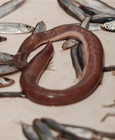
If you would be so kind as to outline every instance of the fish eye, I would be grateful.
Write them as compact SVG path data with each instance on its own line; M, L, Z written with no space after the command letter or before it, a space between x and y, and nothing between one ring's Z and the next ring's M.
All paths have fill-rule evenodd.
M26 29L27 28L30 26L26 25Z
M109 25L106 25L106 28L109 29Z

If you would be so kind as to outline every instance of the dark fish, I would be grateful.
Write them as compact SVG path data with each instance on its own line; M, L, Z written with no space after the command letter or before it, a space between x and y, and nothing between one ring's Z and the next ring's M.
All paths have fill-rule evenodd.
M71 0L58 0L59 5L70 15L80 20L81 21L85 18L85 14L77 5L76 7L76 3L75 5Z
M109 14L102 13L95 15L91 17L91 22L94 23L105 23L106 22L115 20L115 15Z
M76 2L80 4L81 5L94 9L102 13L112 14L115 15L115 8L110 6L110 5L107 4L100 0L73 0Z
M80 5L79 8L83 10L86 14L91 15L95 15L101 13L96 10L82 5Z
M0 92L0 98L9 97L13 97L14 98L15 97L26 98L26 95L21 92L13 92L15 91L11 92L12 91L8 92Z
M77 44L79 45L75 45L71 47L71 51L70 52L72 60L72 63L75 70L76 76L78 79L81 79L83 71L83 69L84 65L82 63L84 62L81 62L82 58L80 57L78 56L80 56L80 52L77 50L81 48L77 47L81 44ZM80 45L80 47L81 47L81 46Z
M83 54L82 47L83 49L83 47L82 43L78 41L79 42L74 41L75 44L71 44L74 46L68 46L71 47L71 52L70 50L73 66L74 67L76 74L76 76L79 80L82 76L82 74L85 63L84 65ZM87 28L89 28L90 18L91 17L86 17L81 24L81 27L89 29ZM68 42L72 41L69 39L66 43L68 45L72 45Z

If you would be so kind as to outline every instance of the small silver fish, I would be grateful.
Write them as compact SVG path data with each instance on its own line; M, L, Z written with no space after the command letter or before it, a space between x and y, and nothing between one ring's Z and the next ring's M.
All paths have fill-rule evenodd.
M65 49L71 48L73 46L79 44L79 41L73 39L69 39L63 43L62 48ZM82 24L76 23L77 26L80 26L84 28L89 29L90 25L90 17L85 17L83 21L80 23Z
M11 0L7 2L0 6L0 18L1 18L7 15L11 12L15 10L21 6L25 1L26 0Z
M0 52L0 64L12 64L13 62L12 63L13 57L13 55L9 54L10 53Z
M46 31L46 24L42 21L41 21L37 23L32 33L32 34L40 32Z
M15 81L9 78L4 77L0 77L0 88L6 87L11 85L15 83Z
M102 24L106 22L109 22L115 20L115 13L114 15L110 14L101 13L99 14L93 15L91 18L91 22L96 23L102 23Z
M83 11L75 4L70 0L58 0L59 5L69 14L78 19L82 21L85 17L85 15L84 11Z
M68 136L72 138L76 138L76 140L102 140L103 137L113 139L115 138L115 133L113 133L98 131L96 130L91 128L78 126L71 125L61 124L52 119L47 118L43 118L40 120L49 126L47 127L49 127L54 130L61 133L62 135L65 134L63 135Z
M26 98L26 95L22 92L16 92L12 91L9 91L5 92L0 92L0 98L4 98L8 97L12 98L11 97L15 98L14 97Z
M91 8L103 13L113 14L114 16L115 12L115 8L107 4L100 0L73 0L76 2L80 4L81 5Z
M0 75L10 74L16 72L20 70L13 64L9 65L9 64L4 65L6 64L2 64L1 66L0 64Z
M37 119L36 118L33 122L33 127L36 132L40 138L42 140L60 140L54 136L53 135L49 127L44 123Z
M24 134L28 140L40 140L40 139L35 131L34 132L33 126L26 124L22 123L22 129Z
M115 20L113 21L107 22L102 25L101 26L102 29L108 31L115 32Z
M34 27L31 26L26 24L21 23L17 23L7 22L9 23L5 22L1 22L3 23L0 23L0 33L7 34L20 34L29 33L33 31Z

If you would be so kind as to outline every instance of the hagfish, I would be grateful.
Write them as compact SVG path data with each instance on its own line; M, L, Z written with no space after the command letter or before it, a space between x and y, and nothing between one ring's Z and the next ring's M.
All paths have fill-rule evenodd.
M80 4L81 5L94 9L102 13L112 14L115 15L115 8L107 4L100 0L73 0L76 2Z
M15 81L9 78L4 77L0 77L0 88L7 87L15 83Z
M7 15L21 6L25 1L26 0L11 0L7 2L0 6L0 18L1 18Z
M85 13L78 7L70 0L58 0L59 5L69 14L74 17L82 21L85 17Z
M1 22L0 25L0 33L7 34L22 34L29 33L33 31L34 27L31 26L26 24L20 23L6 22Z
M21 87L23 91L27 96L29 99L37 103L47 105L55 105L55 106L71 104L82 100L89 96L96 88L100 82L103 74L103 48L101 43L97 36L95 35L91 32L86 29L77 26L72 24L65 24L67 25L62 25L54 28L50 30L43 32L34 34L30 36L23 42L13 60L16 66L20 69L24 69L22 72L20 80ZM40 53L29 62L29 65L27 62L28 55L38 47L43 44L49 42L47 41L52 41L52 42L66 39L70 38L73 38L79 40L83 43L84 48L83 48L87 55L86 60L86 64L83 71L83 75L82 78L78 83L71 87L61 90L52 90L41 87L37 84L42 74L45 70L52 57L54 52L53 47L50 42Z
M115 32L115 20L113 21L107 22L101 25L101 28L104 30L112 32Z

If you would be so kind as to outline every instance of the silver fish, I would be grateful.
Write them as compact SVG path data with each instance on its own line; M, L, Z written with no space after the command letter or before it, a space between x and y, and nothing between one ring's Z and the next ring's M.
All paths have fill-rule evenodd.
M35 33L46 31L46 24L42 21L41 21L37 23L32 33L34 34Z
M79 43L77 40L73 39L69 39L67 40L62 44L62 48L65 50L66 49L68 49L75 45L78 45Z
M12 64L13 62L12 63L13 57L13 55L9 54L10 53L0 52L0 65L3 64Z
M115 20L115 15L110 14L100 13L101 14L93 15L91 18L91 22L96 23L105 23L106 22Z
M8 38L1 36L0 36L0 42L8 40L6 39Z
M76 7L76 3L75 5L71 0L58 0L58 2L63 9L69 14L78 19L82 21L85 17L85 13L77 6Z
M9 23L5 22L1 22L3 23L0 23L0 33L7 34L20 34L29 33L33 31L34 27L31 26L26 24L21 23L17 23L7 22Z
M13 63L13 55L7 53L1 52L0 53L0 75L3 75L13 73L19 71L19 70ZM46 30L46 26L44 22L42 21L38 23L34 29L33 28L32 35L34 33L41 32Z
M11 85L15 83L15 81L9 78L4 77L0 77L0 88L6 87Z
M81 61L82 59L79 57L80 54L78 55L77 51L78 52L78 48L80 47L80 49L82 44L80 43L71 47L71 49L70 49L70 54L71 54L72 63L75 70L76 76L78 79L81 79L82 78L83 68L82 67L84 67L84 66L82 66L83 65L83 62L81 63ZM82 64L82 65L81 64Z
M20 70L18 69L17 68L14 64L12 64L8 65L10 64L2 64L4 65L0 65L0 75L10 74L16 72Z
M26 95L21 92L8 91L6 92L0 92L0 98L13 97L14 98L15 97L26 98Z
M102 29L108 31L115 32L115 20L113 21L107 22L102 25L101 26Z
M37 119L36 118L33 122L33 127L36 132L40 138L42 140L60 140L57 138L55 138L55 135L54 137L51 131L48 126L44 123Z
M90 17L85 17L85 19L82 21L81 25L80 23L75 23L75 25L80 26L87 29L90 28L91 31L91 27L92 29L101 29L98 24L92 24L92 23L90 23ZM74 39L69 39L67 41L65 41L62 46L63 49L68 49L68 48L71 48L72 46L74 46L74 45L78 45L79 43L77 40L74 40ZM92 25L93 25L93 26ZM93 27L93 28L92 27Z
M96 10L82 5L78 6L81 8L79 9L82 9L86 14L91 15L95 15L101 13Z
M22 129L24 134L28 140L40 140L40 139L37 134L34 130L32 126L27 124L22 123Z
M11 0L7 2L0 6L0 18L1 18L7 15L11 12L15 10L21 6L25 1L26 0Z
M103 13L113 14L114 16L115 12L115 8L107 4L100 0L73 0L76 2L80 4L81 5L91 8Z
M75 138L77 140L102 140L103 137L110 138L112 139L115 138L115 133L110 133L98 131L91 128L78 126L71 125L61 124L52 119L47 118L43 118L40 120L47 124L50 128L56 131L61 133L62 135L69 136L71 138Z

